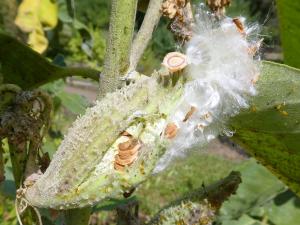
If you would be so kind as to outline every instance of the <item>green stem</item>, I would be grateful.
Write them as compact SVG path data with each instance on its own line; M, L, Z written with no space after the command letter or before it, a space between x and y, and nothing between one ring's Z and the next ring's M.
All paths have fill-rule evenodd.
M103 97L107 92L111 92L122 86L121 85L120 76L124 76L128 71L130 63L130 51L132 43L132 39L134 30L135 20L137 5L137 0L112 0L112 5L109 31L109 35L107 43L107 47L105 56L104 69L101 75L100 79L100 83L99 98Z

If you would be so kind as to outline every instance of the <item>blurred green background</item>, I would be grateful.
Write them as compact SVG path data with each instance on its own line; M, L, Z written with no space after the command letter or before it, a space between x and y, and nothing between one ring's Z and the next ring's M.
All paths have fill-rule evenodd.
M237 194L231 198L222 206L219 216L215 224L232 225L296 225L300 224L300 200L282 183L266 169L249 156L238 146L231 142L225 137L220 137L204 149L196 149L192 151L184 158L179 158L165 171L153 177L138 188L133 199L140 200L140 215L145 222L163 206L198 187L208 184L225 176L232 170L241 170L243 182L239 188ZM110 1L104 0L57 0L58 6L58 23L54 29L44 30L48 42L47 50L42 53L51 61L62 66L78 65L89 66L101 70L103 64L105 49L105 41L108 30ZM73 79L61 80L43 86L42 89L50 93L54 100L54 107L51 127L43 145L43 151L48 152L51 157L60 143L66 130L77 116L84 113L85 108L92 105L97 93L97 83L77 78ZM226 14L230 16L245 16L248 23L261 23L261 35L265 40L261 54L261 58L275 61L282 62L282 49L279 36L278 18L274 1L270 0L233 0ZM154 32L153 37L137 69L146 74L150 74L153 69L158 68L162 59L166 53L179 47L168 28L168 20L162 19ZM17 224L13 200L15 195L15 191L7 149L4 145L6 165L6 179L1 185L0 225L8 225ZM17 28L13 23L19 1L7 0L1 0L3 4L9 1L10 7L1 7L0 24L0 29L13 35L22 41L26 42L26 35ZM111 200L95 206L91 222L92 225L109 224L114 224L115 214L112 210L121 201L117 200ZM141 11L137 15L136 30L140 26L144 15ZM55 222L60 225L59 216ZM196 5L202 1L196 1L192 1ZM44 214L45 218L50 215Z

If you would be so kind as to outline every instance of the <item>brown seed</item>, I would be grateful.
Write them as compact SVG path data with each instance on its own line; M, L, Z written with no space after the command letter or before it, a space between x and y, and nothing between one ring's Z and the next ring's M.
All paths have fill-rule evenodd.
M166 138L171 139L175 137L177 133L178 129L177 125L174 123L171 123L167 124L167 125L164 131L164 134Z
M123 150L127 150L133 148L138 142L138 140L134 138L129 138L129 140L125 142L121 143L118 145L118 149L121 151Z
M120 151L119 150L118 155L121 159L125 159L134 155L137 153L138 153L138 151L141 146L141 144L137 144L134 148L126 150Z
M114 169L120 171L124 171L125 166L121 165L116 162L114 164Z
M191 107L191 108L187 114L185 116L183 120L183 122L186 122L192 115L197 109L196 107L192 106Z
M244 26L240 19L238 18L233 18L232 20L234 24L235 24L238 30L241 34L245 34L244 27Z
M173 73L176 72L183 70L187 65L187 58L184 54L177 52L170 52L165 56L162 64L168 68L169 72Z
M138 153L137 151L135 154L131 156L126 158L127 159L121 159L119 155L116 155L115 158L115 162L119 164L124 166L129 165L134 162L137 157Z
M114 167L116 170L123 171L125 166L129 166L137 159L138 155L138 150L140 149L141 145L138 140L132 137L128 137L130 138L126 141L118 145L118 153L115 157Z

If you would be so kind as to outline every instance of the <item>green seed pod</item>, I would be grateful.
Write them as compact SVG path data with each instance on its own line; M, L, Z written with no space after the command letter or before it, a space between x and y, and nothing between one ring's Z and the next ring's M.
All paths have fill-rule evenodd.
M174 110L183 91L183 85L181 81L177 82L176 86L164 86L158 83L155 77L140 76L135 82L113 93L109 94L101 101L97 101L94 107L88 109L84 115L76 120L68 132L45 173L26 191L25 197L31 205L42 208L65 209L83 207L94 204L109 197L116 197L141 182L150 175L158 160L165 150L168 140L161 137L165 126L166 116ZM120 134L125 130L141 143L136 160L129 166L125 166L124 171L114 169L115 156L118 152L118 145L125 140Z

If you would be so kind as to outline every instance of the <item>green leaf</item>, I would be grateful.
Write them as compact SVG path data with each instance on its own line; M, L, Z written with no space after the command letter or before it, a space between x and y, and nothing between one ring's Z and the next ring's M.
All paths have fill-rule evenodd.
M251 107L238 115L231 119L230 124L232 128L236 132L232 139L242 146L259 161L273 172L292 189L295 193L300 194L300 102L300 70L295 69L287 66L269 62L264 62L262 66L262 71L257 86L258 94L252 98L250 103Z
M289 65L300 68L300 57L299 59L300 51L300 13L299 15L300 7L300 2L293 0L277 0L277 8L279 17L280 29L280 33L283 50L284 56L284 62Z
M291 191L287 190L283 192L286 188L272 173L262 166L256 163L254 159L252 159L235 168L241 172L242 176L242 183L237 191L236 195L232 196L228 201L223 204L219 213L218 222L223 225L250 225L254 224L261 225L266 224L287 225L299 225L300 211L299 203L300 199L295 196Z
M238 223L239 220L243 221L249 218L243 216L255 207L257 207L263 204L270 199L274 198L278 194L286 189L283 183L282 183L265 168L257 163L253 158L234 169L241 172L242 178L242 182L239 187L237 191L236 195L231 196L229 200L223 204L220 211L220 215L219 219L224 222L224 225L234 224L233 221L236 221L236 224L244 224L246 223Z
M80 76L87 77L92 79L97 80L100 72L96 70L88 68L67 68L56 66L52 64L46 59L37 53L27 46L23 44L17 40L1 32L0 33L0 73L3 77L3 83L8 83L15 84L24 89L30 89L35 88L41 85L58 79L63 78L70 76Z

